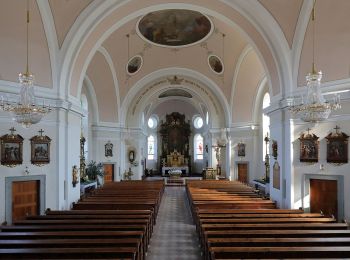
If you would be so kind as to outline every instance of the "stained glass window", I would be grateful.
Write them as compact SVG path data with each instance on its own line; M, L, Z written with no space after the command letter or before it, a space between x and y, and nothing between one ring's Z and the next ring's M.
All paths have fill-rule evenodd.
M196 134L198 135L195 135L194 139L195 155L195 159L198 160L202 160L203 158L203 138L200 134Z

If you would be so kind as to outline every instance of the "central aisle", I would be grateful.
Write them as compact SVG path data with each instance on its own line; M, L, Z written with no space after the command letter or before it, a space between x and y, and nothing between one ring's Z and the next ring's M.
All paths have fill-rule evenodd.
M156 225L155 225L146 260L202 260L201 251L199 245L198 236L196 232L195 225L193 224L185 190L185 187L166 187L160 206Z

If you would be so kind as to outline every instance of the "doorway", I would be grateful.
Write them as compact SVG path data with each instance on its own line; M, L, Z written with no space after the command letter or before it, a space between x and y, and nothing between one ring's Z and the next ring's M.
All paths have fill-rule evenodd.
M25 219L26 216L34 216L39 214L40 208L40 180L33 180L31 181L16 181L12 183L12 222Z
M109 183L114 181L114 164L104 164L104 183Z
M333 216L338 220L338 190L337 186L338 186L337 180L310 179L310 213L318 213L322 211L324 215L329 217Z
M238 179L236 179L240 182L244 183L248 183L249 181L248 168L248 164L246 163L237 163Z

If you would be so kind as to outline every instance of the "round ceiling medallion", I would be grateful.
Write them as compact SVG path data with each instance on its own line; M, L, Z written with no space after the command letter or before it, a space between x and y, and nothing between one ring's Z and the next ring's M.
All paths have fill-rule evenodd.
M143 39L157 45L164 47L182 47L195 44L206 39L213 32L213 25L208 17L199 12L190 10L174 9L168 9L152 12L147 14L140 19L137 25L137 32Z
M224 70L224 66L222 61L218 56L214 55L209 55L208 58L208 62L209 66L212 70L214 72L217 74L222 74Z
M126 68L128 74L132 75L136 73L140 70L143 63L143 60L141 56L139 55L137 55L133 57L128 61Z

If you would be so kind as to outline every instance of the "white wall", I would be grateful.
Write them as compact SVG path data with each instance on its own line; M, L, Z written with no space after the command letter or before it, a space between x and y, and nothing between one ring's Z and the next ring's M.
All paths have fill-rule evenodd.
M90 159L87 163L92 159L98 163L107 163L114 164L114 181L120 181L121 179L120 159L121 151L120 143L121 138L120 127L101 127L93 126L92 129L92 144L90 148ZM113 157L105 157L105 145L109 142L113 144Z
M0 222L5 221L5 178L10 177L23 176L27 175L25 172L26 166L28 167L29 175L46 175L46 183L45 192L46 196L45 203L45 208L58 209L66 209L70 207L72 202L77 201L80 196L80 186L78 185L74 188L72 185L72 169L73 165L79 165L79 147L80 125L80 115L74 112L64 109L56 108L50 114L43 118L41 122L26 129L11 120L10 114L4 112L0 112L0 136L10 133L9 129L14 126L17 131L15 133L20 135L24 138L23 145L23 164L12 168L0 165L0 196ZM44 134L52 138L50 152L50 163L41 167L37 166L31 164L31 155L30 138L40 133L37 132L41 129L45 130Z
M294 181L290 184L292 185L294 194L293 208L296 208L307 205L303 205L302 187L304 184L304 174L319 174L323 176L332 176L339 175L344 177L344 192L339 199L345 201L344 206L345 218L350 222L350 205L347 201L350 193L350 167L349 163L340 165L337 164L327 163L326 159L327 143L325 137L331 132L336 131L333 129L337 124L341 129L339 130L349 135L350 135L350 120L349 115L342 115L322 123L314 124L300 124L296 123L294 126L292 147L293 151L293 168ZM299 161L300 151L300 142L298 139L302 133L306 133L307 128L311 129L310 133L316 134L319 138L319 161L316 163L304 163ZM344 109L350 104L343 104ZM323 170L319 169L322 164L323 166ZM305 194L306 197L308 194Z
M242 129L231 129L231 151L230 170L230 174L226 175L232 180L236 180L238 177L237 167L237 163L242 162L248 162L248 172L249 182L252 183L256 179L262 179L264 176L264 171L259 168L257 162L261 157L261 153L257 149L257 147L260 142L258 127L253 130L249 127ZM239 157L238 154L237 145L241 142L246 144L245 157Z

